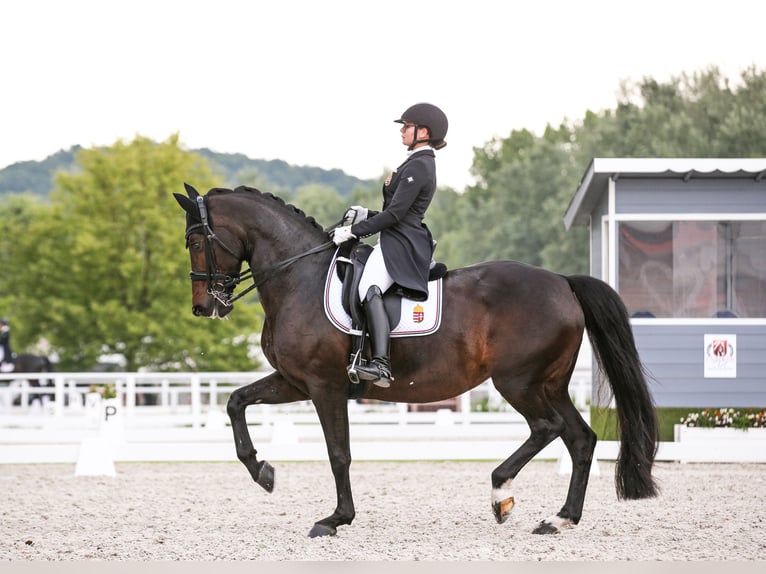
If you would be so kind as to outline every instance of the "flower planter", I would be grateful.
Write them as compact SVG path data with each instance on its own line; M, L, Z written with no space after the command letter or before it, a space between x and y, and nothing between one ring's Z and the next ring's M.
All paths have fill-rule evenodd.
M697 461L702 462L766 462L766 428L759 428L739 429L727 427L718 428L688 427L684 425L674 425L674 441L680 444L681 462Z
M766 440L766 428L761 428L739 429L728 427L718 427L714 428L700 427L688 427L684 425L674 425L674 440L682 442L684 441L699 440L709 441L710 440Z

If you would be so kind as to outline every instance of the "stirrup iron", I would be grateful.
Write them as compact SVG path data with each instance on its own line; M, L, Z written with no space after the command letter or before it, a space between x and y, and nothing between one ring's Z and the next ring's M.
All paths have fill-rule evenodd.
M356 352L352 354L350 362L347 368L347 374L350 381L354 384L360 384L360 378L358 372L356 368L360 363L360 357L362 349L360 345L360 348Z

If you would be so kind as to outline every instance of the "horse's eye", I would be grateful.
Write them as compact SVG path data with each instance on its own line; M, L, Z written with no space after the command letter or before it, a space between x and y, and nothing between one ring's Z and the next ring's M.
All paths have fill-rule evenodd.
M189 249L195 251L199 251L201 248L201 242L197 241L194 241L189 243Z

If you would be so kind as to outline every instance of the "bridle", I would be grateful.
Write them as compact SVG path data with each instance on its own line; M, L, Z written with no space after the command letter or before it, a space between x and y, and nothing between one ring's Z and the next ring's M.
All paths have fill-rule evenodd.
M195 233L201 233L205 239L205 256L206 268L204 272L198 271L190 271L190 278L192 282L203 281L207 282L207 293L213 297L224 306L231 307L233 303L251 291L259 287L274 276L300 259L325 250L335 245L332 241L328 241L296 255L276 263L259 274L257 278L255 272L250 268L232 275L219 272L215 256L213 241L228 253L241 262L242 258L224 243L214 232L211 227L204 196L197 196L196 201L200 216L200 222L187 227L185 238L188 244L188 237ZM234 288L242 282L252 278L253 283L236 295L232 295Z

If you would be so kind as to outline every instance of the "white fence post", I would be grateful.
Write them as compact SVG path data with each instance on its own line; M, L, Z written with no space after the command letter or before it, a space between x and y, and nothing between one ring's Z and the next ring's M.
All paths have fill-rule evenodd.
M54 407L54 419L57 423L63 421L64 411L64 404L65 388L63 376L57 375L54 378L54 385L55 389L54 394L55 398Z
M134 414L136 403L136 381L135 376L131 374L126 377L125 394L126 417L131 418Z
M192 428L200 428L201 410L201 391L200 378L198 374L192 374L190 381L191 406L192 424Z
M408 403L400 403L397 405L398 409L399 421L399 425L406 425L408 417Z
M209 409L212 410L217 409L218 395L217 391L218 387L217 381L215 378L211 378L209 382L209 403L208 401Z
M466 425L470 424L471 420L471 400L470 391L463 393L460 398L460 402L461 420L462 424Z
M170 397L169 382L167 379L163 379L161 382L160 405L164 407L170 407Z

